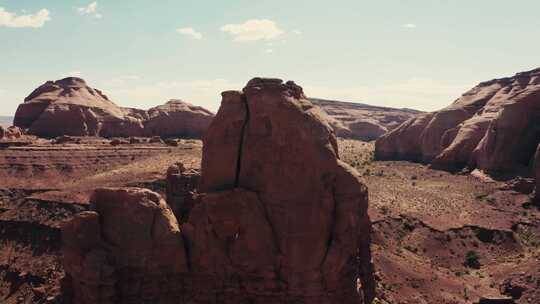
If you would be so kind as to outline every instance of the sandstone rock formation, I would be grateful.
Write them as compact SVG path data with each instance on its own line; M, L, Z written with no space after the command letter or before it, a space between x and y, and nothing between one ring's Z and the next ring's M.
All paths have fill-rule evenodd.
M339 160L336 137L320 109L306 99L301 88L292 82L284 83L280 80L254 78L242 91L224 91L221 108L204 137L202 174L196 197L187 206L185 199L197 177L195 172L189 173L180 165L172 166L168 173L168 200L181 202L172 207L182 220L180 228L169 207L153 192L137 189L98 190L92 200L95 212L83 213L64 227L65 264L75 303L95 303L97 298L106 303L355 303L370 303L374 297L374 283L370 249L371 224L367 213L368 195L357 171ZM112 284L119 284L121 288L111 289Z
M498 173L512 171L523 171L527 172L540 139L540 68L528 72L518 73L513 77L498 79L482 83L466 93L451 105L439 111L421 115L408 121L377 140L375 154L377 159L402 159L430 163L433 168L457 171L465 167L478 168L490 173Z
M404 122L422 113L422 112L410 109L399 109L375 106L359 103L355 103L309 98L312 103L322 108L329 115L329 121L337 136L347 138L351 138L369 141L374 140L386 133L394 129Z
M170 102L163 106L153 108L148 111L130 108L119 107L100 91L90 87L80 78L71 77L56 81L49 81L32 92L18 108L14 120L15 125L24 129L30 134L45 137L55 137L64 135L79 136L125 137L136 136L182 136L201 137L213 115L209 111L178 101Z
M24 133L20 128L13 126L5 128L1 126L0 127L0 140L13 140L22 138L24 135Z
M147 136L158 135L164 137L191 137L200 138L205 132L214 116L213 113L199 106L195 106L186 102L179 100L169 100L166 104L152 108L148 110L148 119L144 122L145 132Z
M180 223L186 222L191 210L195 204L196 200L196 195L200 178L200 172L193 169L186 169L182 163L176 163L168 168L166 178L166 193L167 203L170 207Z
M187 273L188 268L185 248L178 224L172 212L163 199L157 194L148 190L136 188L110 189L105 188L96 190L91 200L92 211L80 213L62 227L64 265L67 274L65 292L71 292L72 303L183 303L183 286L179 283L183 279L178 274Z

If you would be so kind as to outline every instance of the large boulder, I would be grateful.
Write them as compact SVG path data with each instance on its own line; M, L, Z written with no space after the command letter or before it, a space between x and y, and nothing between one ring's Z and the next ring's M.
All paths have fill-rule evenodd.
M402 109L374 106L360 103L356 103L310 98L312 103L322 108L328 115L328 120L338 137L352 138L369 141L374 140L378 138L389 131L394 129L404 122L422 113L422 112L410 109Z
M513 172L527 172L540 139L540 68L532 71L517 74L513 77L498 79L482 83L466 93L451 105L439 111L422 115L411 119L396 129L379 138L376 143L375 155L377 159L403 159L430 163L433 168L454 171L458 171L465 167L476 168L495 174Z
M72 297L67 302L77 304L108 303L179 303L184 295L183 286L177 283L188 270L187 258L182 236L177 222L171 210L159 195L149 190L137 188L106 188L96 190L91 199L91 211L80 213L62 227L64 265L67 275L64 292Z
M82 214L64 226L65 265L75 303L97 303L96 299L108 303L160 303L297 303L344 304L372 303L375 288L370 250L371 224L367 213L368 193L357 171L339 160L336 138L322 111L306 99L301 88L292 82L284 83L280 80L255 78L242 91L224 91L221 107L204 138L201 179L198 183L198 172L186 170L180 163L170 167L167 176L167 197L173 209L165 205L157 194L142 189L98 189L92 199L93 212ZM180 228L173 214L173 210L183 220ZM159 276L168 286L156 286Z
M153 108L148 111L131 108L123 108L118 106L99 90L89 87L83 79L71 77L57 81L49 81L42 85L31 93L18 108L14 120L15 125L24 129L30 134L45 137L56 137L64 135L77 136L127 137L134 136L178 136L201 137L214 114L202 108L178 101L171 101L164 105Z

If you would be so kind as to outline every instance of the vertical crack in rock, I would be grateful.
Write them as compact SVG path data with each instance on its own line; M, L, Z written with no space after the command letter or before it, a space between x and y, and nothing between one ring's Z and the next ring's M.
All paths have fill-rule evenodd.
M224 91L220 109L205 136L200 181L196 198L187 196L194 192L196 178L179 165L169 170L167 178L169 206L157 194L145 189L131 188L97 190L93 200L94 212L85 220L80 215L63 227L66 277L71 283L74 304L103 303L192 303L196 304L239 303L255 303L266 304L283 303L346 304L371 303L373 292L371 284L373 276L369 244L370 222L367 212L368 201L367 188L362 183L358 172L338 159L335 135L318 108L313 107L296 84L275 79L254 78L242 91ZM365 298L356 291L355 283L360 276ZM172 212L181 218L181 228Z
M239 186L239 181L241 169L242 156L243 152L244 143L246 139L246 134L250 118L250 113L249 106L247 98L244 93L243 95L242 93L241 100L241 101L245 108L245 116L243 124L240 131L240 138L238 150L238 155L236 165L236 173L235 177L234 186L237 187Z

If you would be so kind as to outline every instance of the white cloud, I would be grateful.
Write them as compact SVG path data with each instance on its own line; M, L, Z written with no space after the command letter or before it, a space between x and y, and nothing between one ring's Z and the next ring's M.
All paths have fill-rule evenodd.
M409 23L405 24L400 25L404 28L412 29L417 28L417 25L413 23Z
M221 27L220 30L229 34L232 35L234 40L242 42L248 41L271 40L275 39L279 37L284 34L284 31L280 29L274 21L266 19L252 19L240 24L227 24Z
M304 86L304 90L308 96L313 97L323 98L346 101L361 102L372 105L403 108L411 108L420 110L431 111L440 109L449 105L457 98L466 91L472 87L466 84L453 84L441 82L432 79L424 78L411 78L411 79L389 84L373 86L341 87Z
M82 73L79 71L72 71L68 72L61 74L61 78L74 77L81 77Z
M203 38L202 33L198 32L194 29L190 27L187 27L183 28L178 28L177 31L178 33L189 36L195 39L199 40Z
M215 112L219 107L221 101L221 97L220 93L227 90L238 90L242 88L244 84L232 82L224 79L215 79L211 80L179 81L160 82L156 83L134 85L130 83L123 86L110 86L109 82L102 87L104 92L114 101L118 104L124 106L142 108L147 109L154 106L162 104L171 99L180 99L206 108Z
M98 5L97 1L95 1L84 7L81 7L77 8L77 11L82 15L89 15L94 17L95 18L99 19L103 17L100 13L97 12L97 9Z
M292 31L292 32L297 35L302 35L303 33L303 32L297 29L295 30Z
M273 49L266 49L264 52L267 54L269 54L273 53Z
M35 28L41 28L47 21L51 20L49 11L46 9L42 9L37 12L38 13L26 15L18 15L14 13L7 11L2 7L0 7L0 27L22 28L26 27Z

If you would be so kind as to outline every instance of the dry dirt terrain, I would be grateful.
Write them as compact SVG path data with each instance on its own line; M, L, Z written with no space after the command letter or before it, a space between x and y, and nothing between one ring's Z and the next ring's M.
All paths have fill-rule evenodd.
M373 144L343 139L340 143L341 157L360 171L369 189L371 218L374 224L373 250L378 282L378 303L475 303L482 297L514 297L516 303L540 303L540 211L529 203L529 196L510 189L507 184L464 175L455 175L406 162L373 162ZM60 241L59 225L74 214L88 208L89 193L96 187L109 186L140 186L164 193L166 169L174 162L183 162L187 168L199 168L202 145L200 141L181 141L177 148L161 144L130 144L114 146L103 140L87 139L78 144L54 145L48 142L19 147L2 147L0 151L0 303L62 303L59 288L63 272L59 253Z

